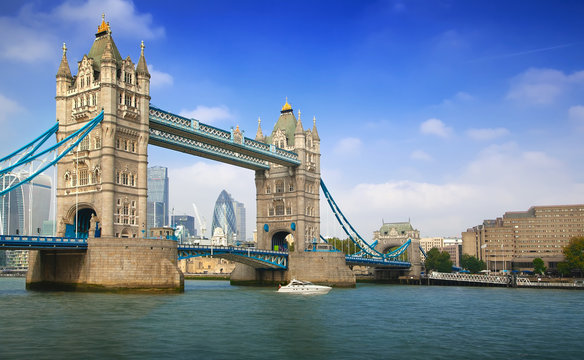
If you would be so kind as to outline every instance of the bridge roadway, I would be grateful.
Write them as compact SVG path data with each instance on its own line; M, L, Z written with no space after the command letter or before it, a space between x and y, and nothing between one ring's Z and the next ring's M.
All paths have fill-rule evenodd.
M209 256L226 259L248 265L258 269L286 270L288 266L288 252L282 251L275 251L240 247L222 246L178 245L178 260L202 256ZM87 239L64 237L34 236L4 235L0 235L0 250L87 250ZM370 266L378 268L399 269L409 269L411 265L409 262L399 261L395 261L384 259L373 259L354 256L346 256L346 261L347 265Z

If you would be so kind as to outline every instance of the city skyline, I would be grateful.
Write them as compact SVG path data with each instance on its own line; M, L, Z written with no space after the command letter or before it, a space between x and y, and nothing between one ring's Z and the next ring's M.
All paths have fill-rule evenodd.
M137 63L141 40L145 40L145 56L152 78L152 104L221 128L240 127L247 137L254 138L260 116L264 133L271 132L286 97L296 113L301 109L304 126L310 127L314 115L322 143L321 175L347 218L366 240L386 221L408 220L425 236L459 236L465 229L507 211L522 211L534 205L581 204L584 187L581 138L584 133L584 103L580 100L584 89L582 29L578 26L584 7L578 2L552 3L540 1L482 2L451 1L436 3L413 1L334 2L300 2L285 4L259 1L249 4L228 1L176 4L168 8L156 2L92 1L50 3L24 2L1 4L0 29L13 35L0 39L0 154L7 154L31 139L22 133L22 128L44 130L54 122L54 82L63 42L67 43L69 63L74 64L88 51L104 11L122 57L130 56ZM177 213L190 213L194 201L203 214L211 214L216 194L225 189L247 206L249 232L255 228L255 189L252 171L149 146L149 164L168 167L171 180L170 203ZM342 234L330 224L333 219L321 198L322 234Z

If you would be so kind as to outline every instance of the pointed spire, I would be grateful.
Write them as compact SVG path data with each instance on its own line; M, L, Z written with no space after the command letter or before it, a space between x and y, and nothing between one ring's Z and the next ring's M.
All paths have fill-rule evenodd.
M320 140L317 130L316 125L316 118L314 115L313 119L313 123L312 136L313 140Z
M259 116L258 118L258 128L256 134L255 140L258 141L263 141L264 137L261 128L261 120Z
M142 74L150 76L146 62L144 54L144 50L145 46L143 41L142 41L140 46L141 50L141 54L136 68L137 74Z
M301 113L299 109L298 113L298 117L297 124L295 131L295 134L303 134L304 132L304 131L301 120Z
M66 45L67 44L63 43L62 50L63 50L63 54L61 62L57 73L57 77L61 76L65 77L72 78L71 72L68 63L66 55L67 49Z

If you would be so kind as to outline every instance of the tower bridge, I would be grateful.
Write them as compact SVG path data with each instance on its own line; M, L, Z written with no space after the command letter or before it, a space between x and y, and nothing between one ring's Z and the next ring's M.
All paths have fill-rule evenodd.
M320 178L320 139L314 118L311 129L304 129L300 111L297 118L287 100L272 131L264 135L259 119L255 139L245 138L239 128L227 131L150 106L150 76L142 42L137 65L128 57L122 58L115 44L109 24L104 21L99 25L92 48L78 63L77 75L73 76L69 66L65 44L56 77L56 117L59 125L52 128L58 143L52 150L62 151L48 164L57 166L57 233L55 239L1 237L0 246L30 246L31 251L27 285L31 288L58 285L70 285L77 287L183 289L183 277L176 265L177 258L206 255L227 257L241 262L232 275L233 283L282 282L294 277L341 286L353 286L356 279L346 263L359 264L358 257L346 258L342 253L305 251L320 235L320 186L330 202L330 196ZM143 238L146 225L148 145L158 146L246 168L255 171L258 240L254 253L231 249L200 249L179 247L173 240ZM369 247L359 236L355 241L366 253L361 263L396 269L402 271L409 269L409 262L400 262ZM0 174L36 159L39 146L31 142L21 153L0 160L11 166L0 165ZM295 251L269 255L275 249L287 249L287 239L290 235L294 238ZM64 242L77 243L76 251L57 251ZM23 182L28 181L46 167L41 167ZM54 246L50 251L44 248L52 242ZM47 141L46 132L39 141Z

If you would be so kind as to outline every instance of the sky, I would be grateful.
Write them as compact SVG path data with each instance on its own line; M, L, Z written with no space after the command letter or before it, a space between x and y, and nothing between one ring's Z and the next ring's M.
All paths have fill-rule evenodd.
M6 155L49 128L55 121L55 78L65 41L72 74L77 74L77 63L90 49L103 12L120 53L137 63L141 40L145 45L145 56L151 76L152 105L228 130L238 125L248 137L255 138L259 116L264 134L271 132L286 97L296 113L301 110L304 127L311 128L314 116L321 141L321 171L323 180L350 222L366 240L385 222L409 221L424 236L458 236L466 229L503 215L507 211L524 211L535 205L584 204L584 31L584 1L459 0L315 1L150 1L106 0L64 1L20 1L0 2L0 139L0 155ZM255 227L255 188L253 171L149 146L149 165L169 167L171 207L175 214L192 214L194 202L210 228L214 203L223 188L247 207L248 238ZM321 234L342 235L321 194Z

